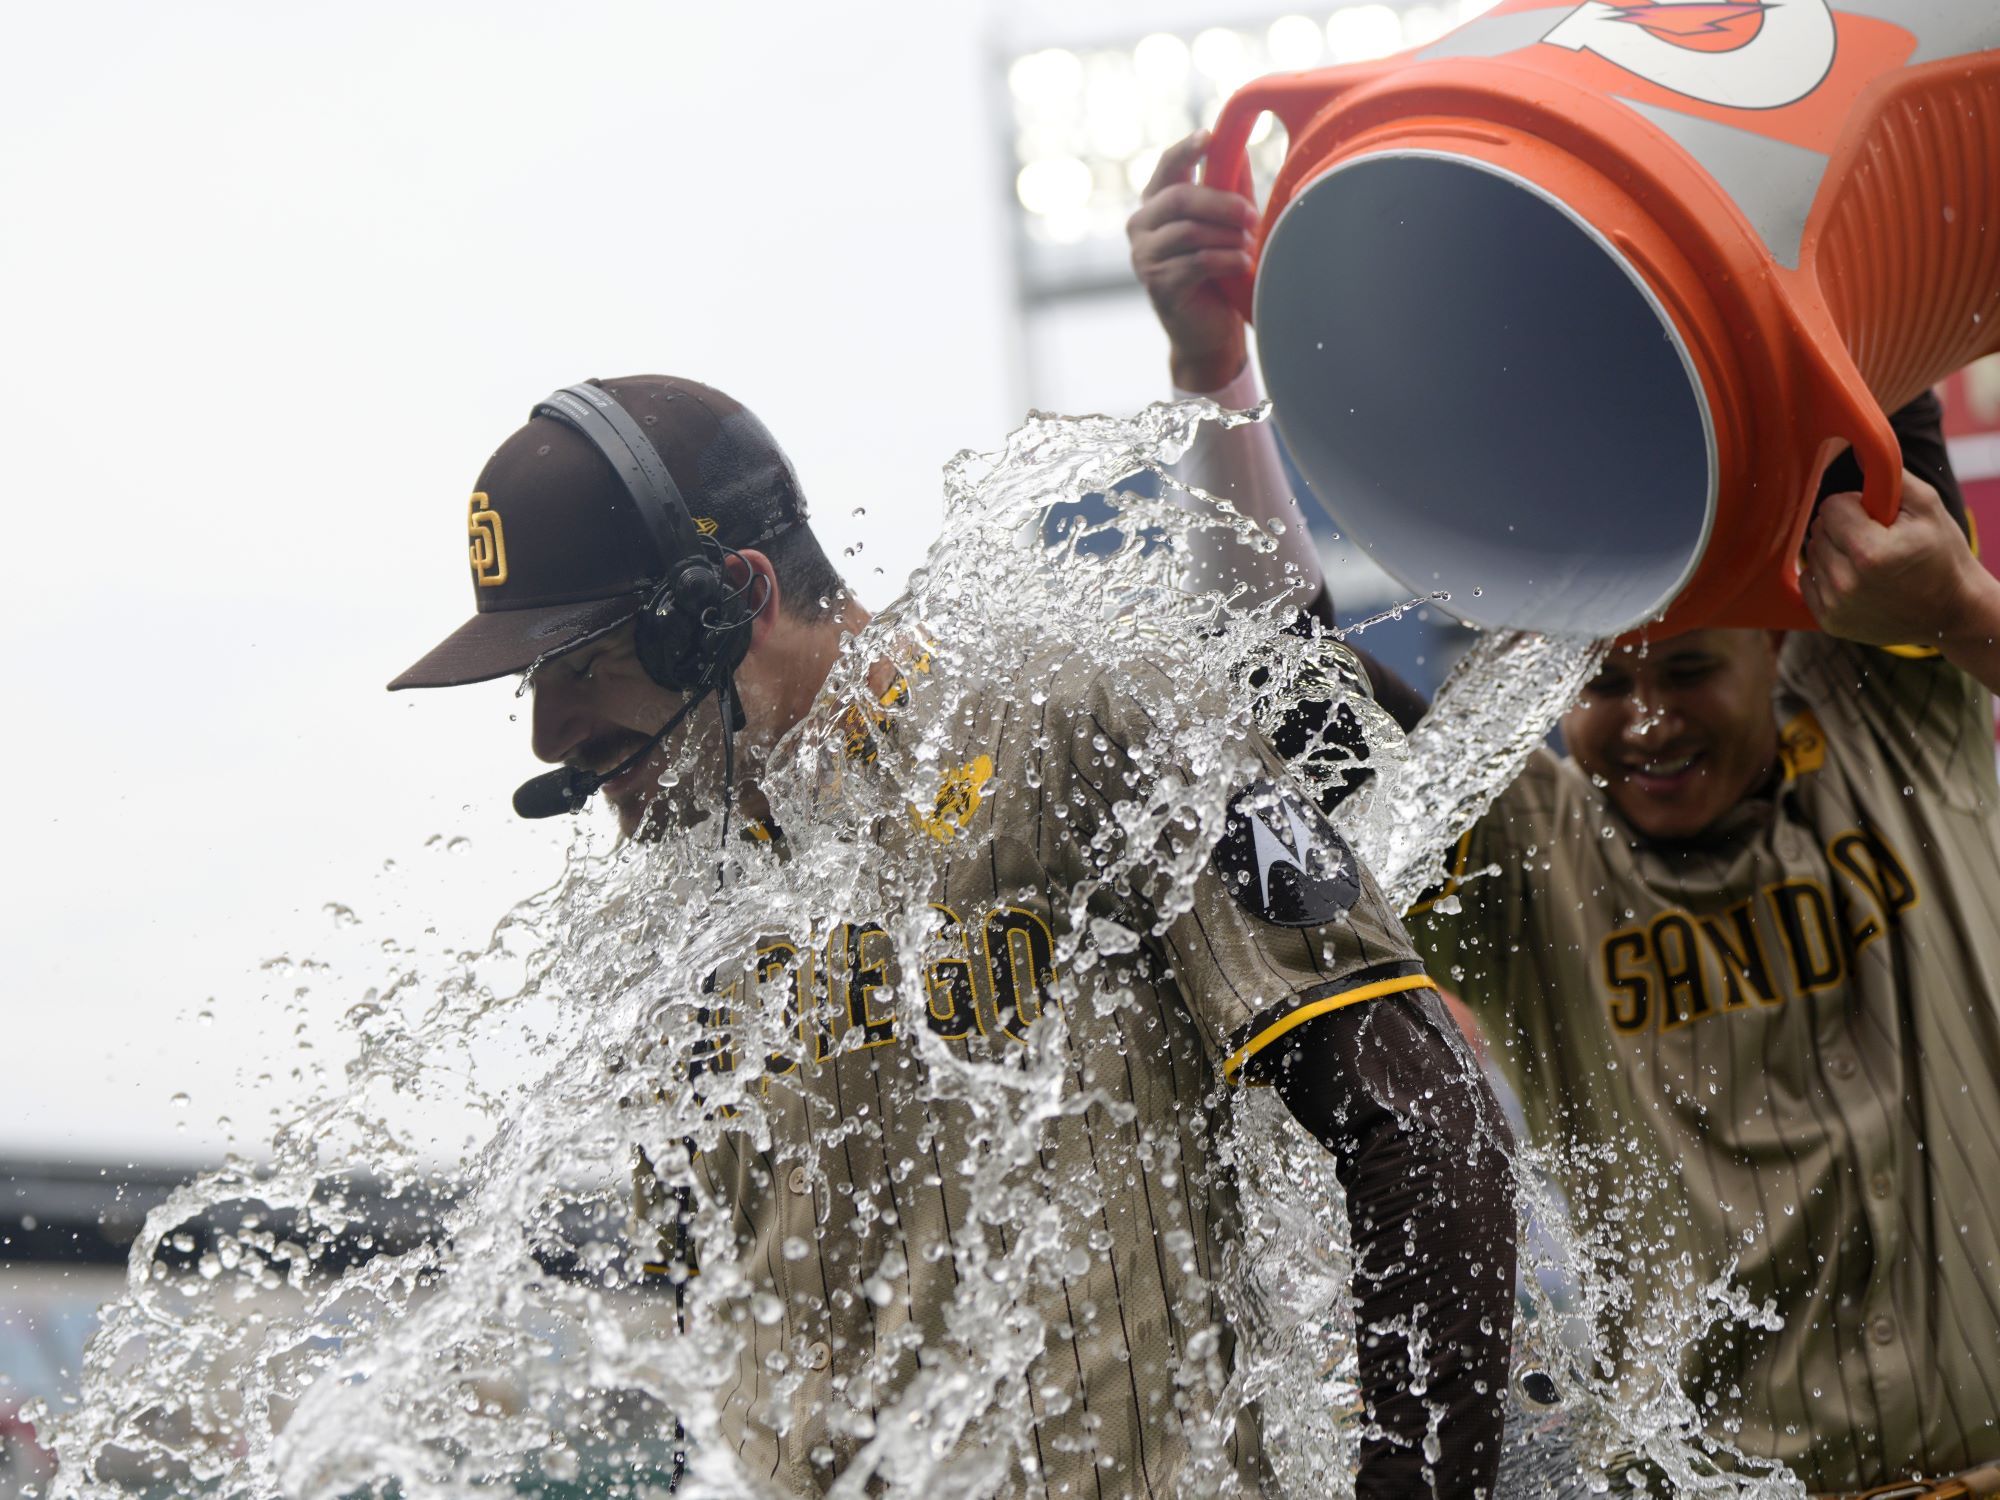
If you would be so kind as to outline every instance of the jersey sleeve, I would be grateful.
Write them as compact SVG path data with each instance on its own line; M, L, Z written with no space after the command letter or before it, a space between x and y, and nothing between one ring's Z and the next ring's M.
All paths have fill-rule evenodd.
M1797 632L1787 639L1781 659L1781 746L1796 769L1811 769L1813 756L1831 746L1869 745L1872 755L1916 795L1936 804L1971 810L1992 806L1996 792L1993 699L1983 686L1933 652L1861 645L1815 632Z
M1459 838L1446 861L1446 881L1412 906L1405 915L1411 940L1441 986L1459 998L1489 1027L1504 1023L1514 988L1496 981L1508 966L1509 951L1527 929L1532 892L1531 867L1563 832L1559 798L1560 761L1545 748L1536 750L1520 775L1497 797L1488 812Z
M1390 995L1432 989L1423 966L1371 877L1339 833L1287 776L1282 761L1260 739L1250 742L1254 762L1206 833L1186 809L1192 777L1172 756L1157 756L1164 733L1137 699L1096 682L1075 725L1063 766L1079 816L1072 819L1071 842L1082 880L1101 881L1105 915L1140 932L1147 962L1160 963L1194 1015L1228 1081L1265 1082L1275 1042L1322 1014ZM1152 853L1142 860L1132 854L1142 838Z

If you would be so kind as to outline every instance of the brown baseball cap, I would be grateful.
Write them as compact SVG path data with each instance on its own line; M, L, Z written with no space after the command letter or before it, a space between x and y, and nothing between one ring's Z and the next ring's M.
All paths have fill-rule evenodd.
M392 689L465 685L519 672L617 627L637 612L669 564L619 474L587 438L560 420L537 414L500 445L481 471L468 506L468 549L476 614L387 686ZM758 417L729 396L697 382L669 376L643 375L589 382L611 394L651 438L700 532L733 549L756 547L806 521L806 505L789 461Z

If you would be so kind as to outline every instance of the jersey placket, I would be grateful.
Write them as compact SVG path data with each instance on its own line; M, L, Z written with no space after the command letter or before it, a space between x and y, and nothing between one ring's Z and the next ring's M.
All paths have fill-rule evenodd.
M1882 1098L1900 1096L1899 1080L1876 1075L1896 1072L1893 1059L1865 1057L1857 1044L1853 1018L1847 1014L1854 997L1839 991L1813 998L1824 1003L1831 1022L1819 1028L1821 1084L1846 1136L1850 1188L1861 1210L1850 1218L1867 1233L1868 1281L1854 1346L1847 1353L1860 1356L1867 1371L1877 1437L1921 1431L1916 1396L1920 1374L1913 1369L1903 1319L1915 1310L1898 1307L1896 1265L1906 1248L1902 1202L1896 1189L1895 1148L1890 1127L1893 1111L1883 1109ZM1898 1453L1884 1454L1891 1471L1900 1466Z

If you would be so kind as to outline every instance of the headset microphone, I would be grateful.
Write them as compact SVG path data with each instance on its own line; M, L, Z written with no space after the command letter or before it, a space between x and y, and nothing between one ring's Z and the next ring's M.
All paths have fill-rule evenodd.
M513 795L512 806L517 815L527 819L539 819L579 810L607 778L566 767L537 776L522 784Z
M636 767L704 700L716 684L706 681L695 691L665 725L635 751L607 772L595 773L567 766L539 775L522 784L513 795L513 810L524 819L538 819L578 811L602 786Z

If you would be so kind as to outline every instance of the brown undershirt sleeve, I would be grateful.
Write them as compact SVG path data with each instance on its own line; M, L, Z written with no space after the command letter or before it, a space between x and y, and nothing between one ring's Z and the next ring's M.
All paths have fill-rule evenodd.
M1361 1386L1367 1414L1356 1493L1360 1500L1429 1496L1457 1500L1491 1495L1500 1454L1513 1310L1516 1257L1511 1135L1486 1082L1461 1049L1441 1035L1415 995L1396 995L1334 1011L1298 1029L1274 1070L1276 1088L1296 1118L1335 1155L1353 1234Z

